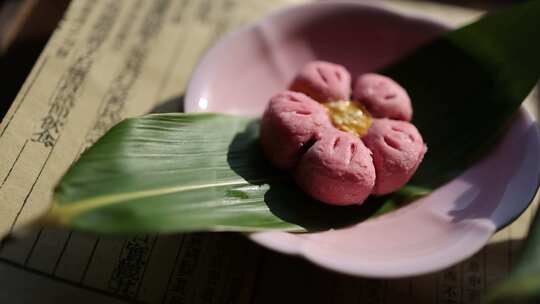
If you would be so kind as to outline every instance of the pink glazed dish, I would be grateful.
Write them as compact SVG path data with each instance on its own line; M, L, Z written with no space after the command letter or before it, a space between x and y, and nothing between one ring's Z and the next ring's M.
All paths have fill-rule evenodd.
M536 160L540 152L540 133L531 115L522 107L500 141L489 154L457 178L435 190L432 194L394 212L346 228L313 233L295 234L271 231L250 234L248 238L263 246L284 253L302 256L320 266L345 273L366 277L393 278L422 274L443 269L465 259L480 250L494 233L514 220L527 208L536 193L540 177L540 163ZM287 88L298 70L308 62L315 60L335 62L347 67L352 75L375 71L448 29L435 21L400 14L387 9L350 1L330 1L309 3L280 10L258 22L227 35L205 54L194 72L185 99L185 112L216 112L260 116L271 96ZM493 174L491 169L496 164L499 174Z

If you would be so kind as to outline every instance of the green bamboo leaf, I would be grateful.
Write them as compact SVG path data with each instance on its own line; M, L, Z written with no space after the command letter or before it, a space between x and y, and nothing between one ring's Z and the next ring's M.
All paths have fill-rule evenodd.
M321 230L349 225L368 217L378 209L382 202L375 201L370 205L336 208L314 201L297 189L287 176L268 165L258 144L259 124L257 119L215 114L187 114L177 113L153 115L127 120L117 125L84 154L75 166L68 171L55 191L54 206L46 218L46 222L102 233L133 233L195 231L205 230L218 231L252 231L274 229L290 231Z
M412 183L429 188L434 188L458 175L486 151L496 139L503 127L508 124L515 112L538 81L540 74L540 41L540 34L540 1L531 1L492 15L487 16L474 23L451 32L418 50L403 60L387 68L383 72L399 82L409 91L414 108L414 123L421 132L429 147L421 169L413 179Z
M492 290L490 292L487 297L487 302L492 303L537 303L540 298L540 213L537 211L528 236L520 256L516 265L509 276Z
M414 100L415 121L430 148L426 158L410 185L391 196L374 199L367 205L351 207L334 207L315 202L298 190L286 175L271 168L263 157L257 142L258 124L256 119L215 114L161 114L129 119L116 126L87 151L62 179L55 191L53 208L45 218L46 222L88 231L104 233L144 233L198 231L252 231L272 229L291 231L321 230L349 225L374 215L389 211L458 175L490 146L537 81L540 73L540 40L531 37L540 37L540 3L535 1L498 14L486 17L473 24L445 35L383 71L403 84Z

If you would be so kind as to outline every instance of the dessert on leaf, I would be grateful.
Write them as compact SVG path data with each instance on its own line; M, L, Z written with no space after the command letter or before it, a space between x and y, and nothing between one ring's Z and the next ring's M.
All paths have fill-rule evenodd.
M361 75L352 83L350 73L342 66L328 62L317 61L309 63L301 70L292 83L289 91L279 93L271 98L262 118L260 140L266 157L278 168L291 172L298 186L313 198L326 203L336 205L362 204L369 195L384 195L396 191L408 182L420 164L427 149L420 134L414 125L410 123L413 113L410 99L405 90L393 80L385 76L371 73Z

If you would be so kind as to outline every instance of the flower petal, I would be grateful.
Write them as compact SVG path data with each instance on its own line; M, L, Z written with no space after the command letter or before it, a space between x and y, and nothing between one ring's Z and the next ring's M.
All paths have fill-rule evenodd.
M409 121L412 119L412 108L410 99L406 91L401 86L391 79L382 75L370 73L359 76L355 82L353 90L353 99L363 104L373 117L380 118L388 118Z
M408 182L420 164L427 149L420 134L414 125L407 122L388 119L375 119L367 134L362 139L366 146L372 151L374 164L377 177L373 194L378 195L384 195L396 191Z
M322 102L345 100L349 100L351 91L351 77L348 71L343 66L323 61L313 61L304 66L294 80L290 88L291 90L305 93L317 101Z
M334 129L327 129L320 140L315 143L302 157L295 171L295 179L300 188L313 197L323 202L336 205L362 204L371 193L375 183L375 171L370 151L366 147L358 137L351 134Z
M286 91L272 97L262 118L260 140L267 158L276 166L281 169L291 169L296 166L301 155L303 153L320 138L320 133L326 128L331 127L331 123L324 107L320 104L309 97L301 93Z

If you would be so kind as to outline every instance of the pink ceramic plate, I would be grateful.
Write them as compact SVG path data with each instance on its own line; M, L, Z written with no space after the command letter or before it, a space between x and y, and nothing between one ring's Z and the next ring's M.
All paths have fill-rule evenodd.
M488 156L460 176L423 199L392 213L348 228L308 234L293 234L281 232L264 232L251 234L250 238L261 245L285 253L301 255L319 265L350 274L372 277L400 277L425 273L445 268L470 256L482 248L495 231L511 222L528 206L537 190L540 176L540 135L535 122L525 110L521 109L499 144ZM401 15L384 9L353 2L318 2L288 8L272 14L262 21L228 35L206 54L195 71L186 96L185 107L187 112L211 111L239 114L260 115L271 95L286 88L297 70L310 60L319 59L344 64L354 75L363 72L376 70L445 30L444 26L433 21Z

